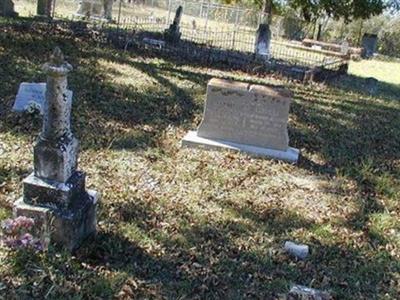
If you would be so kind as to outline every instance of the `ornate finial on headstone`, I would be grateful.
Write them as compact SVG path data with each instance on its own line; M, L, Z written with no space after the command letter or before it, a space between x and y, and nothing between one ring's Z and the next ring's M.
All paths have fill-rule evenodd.
M61 66L64 62L64 55L59 47L57 46L54 50L50 58L50 63L51 63L56 66Z
M73 68L69 63L65 61L65 59L64 55L59 47L56 47L53 52L50 58L49 62L48 62L43 65L43 69L48 75L57 76L66 76L69 72L73 70Z

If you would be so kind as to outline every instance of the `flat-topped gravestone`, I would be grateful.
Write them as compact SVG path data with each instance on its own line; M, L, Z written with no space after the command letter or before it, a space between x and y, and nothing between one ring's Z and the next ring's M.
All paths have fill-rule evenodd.
M25 82L20 84L19 88L13 108L13 111L17 112L21 112L28 111L32 109L38 109L43 116L43 108L46 97L46 83L27 83ZM71 100L73 94L71 90L67 90L67 98Z
M182 146L202 146L208 148L223 148L245 152L259 156L265 156L295 162L299 159L299 150L289 147L289 142L287 126L292 95L288 90L280 88L272 88L264 86L216 79L212 79L208 84L207 99L203 120L197 132L189 132L182 142Z
M29 110L32 108L36 108L39 109L41 114L43 114L43 104L45 100L46 87L46 83L21 83L19 88L13 108L13 111L17 112L21 112Z
M260 24L258 29L257 32L256 37L255 52L257 57L263 57L261 58L269 59L271 55L270 51L271 37L271 32L270 28L268 24Z

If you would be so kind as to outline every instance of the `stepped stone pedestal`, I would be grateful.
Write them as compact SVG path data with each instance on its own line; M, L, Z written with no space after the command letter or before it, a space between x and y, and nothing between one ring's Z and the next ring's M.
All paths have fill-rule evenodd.
M43 69L47 73L46 96L42 131L34 147L34 172L23 181L23 197L14 204L14 215L19 216L27 216L35 219L38 233L49 238L51 242L58 244L70 250L76 249L86 237L96 232L96 209L99 196L95 191L87 191L85 185L85 173L77 170L79 143L71 131L71 117L72 93L67 90L67 74L72 70L72 66L65 62L60 49L56 48L49 63L44 64Z

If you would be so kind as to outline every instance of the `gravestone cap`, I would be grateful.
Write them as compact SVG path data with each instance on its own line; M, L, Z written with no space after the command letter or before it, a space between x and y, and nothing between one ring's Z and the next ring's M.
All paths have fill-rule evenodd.
M248 83L234 81L230 80L226 80L217 78L214 78L210 80L208 85L209 87L228 88L232 90L244 91L248 91L250 87L250 84Z
M257 94L261 94L268 95L271 97L289 98L293 98L293 93L289 90L285 88L281 87L275 87L273 88L268 86L258 85L251 85L249 89L249 91L254 93Z
M58 47L57 46L50 57L50 61L49 62L44 64L42 68L47 74L55 76L64 76L68 74L69 72L73 70L73 68L70 64L66 62L63 54L60 48Z
M65 61L64 56L60 48L58 47L56 47L50 58L50 62L54 65L57 66L61 66L64 62Z
M209 81L209 87L228 88L233 91L248 91L257 94L264 94L268 95L272 97L291 98L293 97L293 93L289 90L283 87L272 87L261 85L253 85L249 83L240 82L224 79L214 78Z

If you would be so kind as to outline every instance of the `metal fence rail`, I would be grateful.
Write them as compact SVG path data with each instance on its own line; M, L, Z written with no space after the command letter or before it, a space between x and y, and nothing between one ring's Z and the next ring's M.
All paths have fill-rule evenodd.
M112 13L113 22L108 24L93 14L89 20L102 23L104 28L112 28L122 29L132 32L146 32L162 33L172 22L177 8L181 5L183 9L183 14L180 25L181 36L183 40L195 43L204 46L247 53L254 53L257 28L263 16L259 11L233 6L217 4L206 1L180 0L118 0L113 2ZM343 57L337 56L330 53L309 48L304 46L299 43L282 39L273 34L270 50L272 59L280 60L292 65L312 68L317 66L321 66L332 69L336 68L345 62ZM78 19L86 16L78 15L79 1L85 1L87 5L97 5L96 10L101 10L101 0L54 0L53 14L55 18L68 19ZM36 11L36 0L15 0L16 8L20 13L27 15L34 15ZM272 32L279 32L276 28L272 28Z

